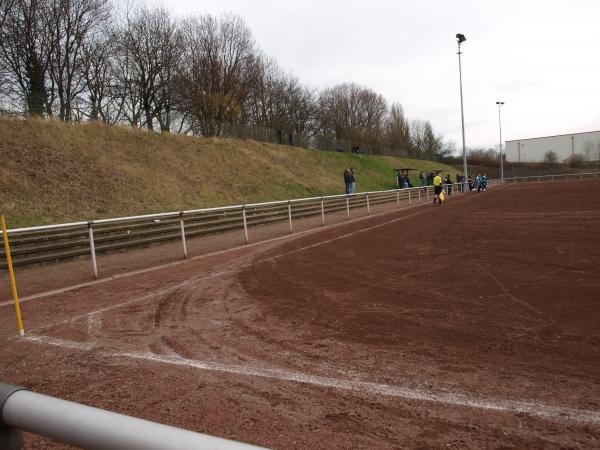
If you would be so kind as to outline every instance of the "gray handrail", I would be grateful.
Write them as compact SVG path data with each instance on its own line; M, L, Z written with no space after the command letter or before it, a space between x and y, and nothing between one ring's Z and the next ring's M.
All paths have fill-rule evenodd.
M193 450L247 450L263 448L182 429L56 398L40 394L15 386L0 384L0 443L5 450L19 450L23 447L14 430L26 431L82 448L96 450L120 449L170 450L188 449ZM7 439L12 435L12 442Z

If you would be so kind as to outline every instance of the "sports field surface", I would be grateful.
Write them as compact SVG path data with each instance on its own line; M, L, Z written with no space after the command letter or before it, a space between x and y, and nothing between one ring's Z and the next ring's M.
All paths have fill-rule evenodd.
M18 338L12 306L0 297L0 381L30 387L38 392L213 435L278 449L389 448L600 448L600 184L599 180L504 185L481 193L450 197L442 207L432 208L429 204L401 210L392 210L271 241L240 247L157 269L31 299L21 304L27 336ZM27 448L64 448L61 444L27 434ZM18 279L32 293L40 278Z

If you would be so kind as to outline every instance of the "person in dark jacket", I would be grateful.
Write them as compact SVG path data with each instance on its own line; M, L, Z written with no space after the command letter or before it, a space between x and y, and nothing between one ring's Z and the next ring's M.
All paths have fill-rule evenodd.
M352 185L352 176L349 168L345 168L343 173L345 185L345 194L349 194L351 193Z
M448 195L451 195L452 193L452 187L453 189L451 177L449 173L446 177L445 182L447 189Z

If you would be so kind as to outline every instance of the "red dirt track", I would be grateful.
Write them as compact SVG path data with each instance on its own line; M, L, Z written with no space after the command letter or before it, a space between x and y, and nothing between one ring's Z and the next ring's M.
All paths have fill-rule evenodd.
M276 241L237 249L173 266L26 302L22 305L27 337L16 337L12 306L0 306L0 381L28 386L39 392L201 432L273 448L600 448L600 181L511 184L449 200L441 207L424 206L381 214ZM65 448L60 444L27 434L27 448ZM45 283L33 276L18 281L33 292Z

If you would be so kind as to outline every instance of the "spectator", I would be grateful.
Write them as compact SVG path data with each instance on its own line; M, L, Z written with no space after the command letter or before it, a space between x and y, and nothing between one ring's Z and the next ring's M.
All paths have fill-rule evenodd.
M423 191L425 190L424 185L425 187L425 177L422 170L421 170L419 174L420 185L421 191Z
M483 178L481 174L478 174L476 178L477 188L477 193L479 193L483 188Z
M345 190L345 194L349 194L351 193L352 183L352 178L349 167L343 170L345 171L344 172Z
M409 188L410 186L410 182L408 176L409 175L404 175L402 179L403 183L403 188Z
M452 193L452 181L450 175L451 174L448 174L445 180L445 185L446 183L448 195L451 195Z
M351 187L350 192L351 194L355 192L356 180L355 181L354 169L352 168L349 169L350 173Z
M485 173L484 173L482 177L483 185L483 190L486 191L487 183L487 177Z

